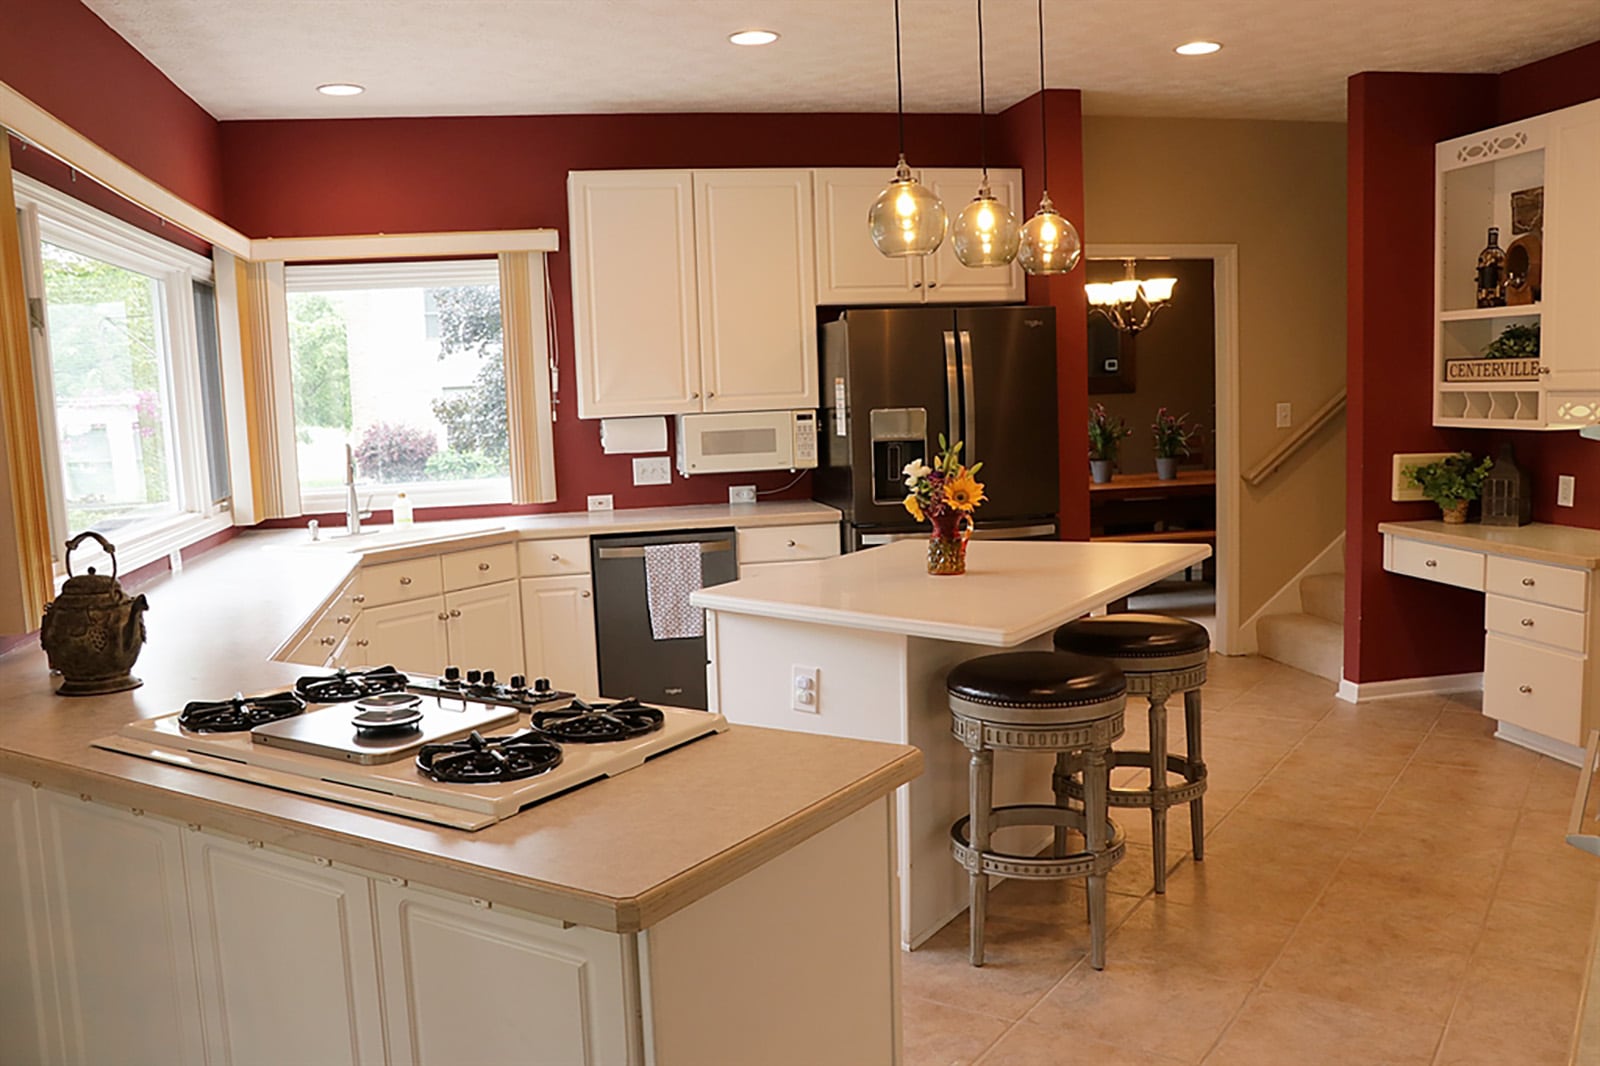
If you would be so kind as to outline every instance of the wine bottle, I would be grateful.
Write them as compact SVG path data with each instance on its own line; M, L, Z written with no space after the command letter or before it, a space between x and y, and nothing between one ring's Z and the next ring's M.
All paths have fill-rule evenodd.
M1480 253L1477 260L1476 285L1476 307L1483 308L1506 306L1506 255L1498 245L1498 227L1489 227L1487 245Z

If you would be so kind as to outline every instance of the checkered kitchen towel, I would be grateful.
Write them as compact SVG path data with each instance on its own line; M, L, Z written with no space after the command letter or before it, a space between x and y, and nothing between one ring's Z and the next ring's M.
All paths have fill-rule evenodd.
M644 550L648 604L653 640L696 638L705 635L704 610L690 605L689 596L702 587L701 546L699 542L644 546Z

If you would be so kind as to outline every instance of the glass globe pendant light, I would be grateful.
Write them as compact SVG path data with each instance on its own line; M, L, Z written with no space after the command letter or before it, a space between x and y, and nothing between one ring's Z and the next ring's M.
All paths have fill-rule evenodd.
M1082 250L1081 239L1073 224L1057 212L1048 194L1048 128L1046 110L1045 46L1043 0L1038 0L1042 183L1041 201L1036 213L1023 227L1017 257L1026 272L1031 275L1052 275L1070 272L1079 262Z
M941 200L912 174L905 157L905 131L899 0L894 0L899 156L895 176L878 197L869 211L869 232L873 243L885 257L903 257L929 254L937 249L946 235L947 213Z
M1021 232L1015 217L1009 209L995 198L991 190L987 170L986 147L986 102L983 23L983 0L977 0L980 91L980 161L984 173L977 195L963 210L952 227L951 236L956 256L963 265L970 267L1007 266L1017 257Z

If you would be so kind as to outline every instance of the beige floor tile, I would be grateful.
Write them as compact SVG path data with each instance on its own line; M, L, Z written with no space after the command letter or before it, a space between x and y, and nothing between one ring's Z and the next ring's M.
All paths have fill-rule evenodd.
M1394 786L1397 798L1428 799L1444 804L1461 807L1495 807L1514 810L1520 807L1529 789L1534 766L1502 771L1463 770L1453 767L1413 762L1401 775Z
M1146 899L1113 933L1108 944L1107 973L1120 962L1172 972L1231 981L1253 981L1266 971L1293 931L1293 925L1249 915L1245 917L1153 899Z
M1391 778L1343 779L1315 779L1299 774L1273 772L1238 805L1237 812L1282 818L1298 822L1306 827L1359 828L1367 822L1391 789Z
M969 1066L1009 1028L1011 1022L963 1010L957 1007L906 993L901 1002L905 1066Z
M1495 841L1501 847L1509 846L1510 839L1521 812L1514 807L1473 802L1462 802L1456 796L1434 794L1414 788L1393 790L1379 807L1377 819L1385 824L1394 823L1390 828L1397 832L1445 833L1453 837L1470 836L1479 839ZM1407 820L1417 822L1415 826L1402 825Z
M1081 1038L1071 1029L1064 1030L1023 1021L1013 1026L980 1061L980 1066L1062 1066L1069 1063L1094 1064L1098 1066L1179 1066L1183 1061Z
M1566 1065L1582 983L1579 975L1546 968L1479 960L1467 975L1460 999L1449 1021L1437 1063L1458 1066L1515 1063L1519 1066Z
M1188 862L1169 877L1165 898L1169 902L1245 917L1258 916L1289 923L1297 922L1308 913L1333 875L1333 864L1321 869L1312 866L1275 864L1252 856L1214 855L1202 862Z
M1374 938L1470 952L1479 939L1490 905L1489 898L1480 894L1419 891L1418 886L1402 877L1377 878L1343 870L1330 882L1312 914L1314 920L1362 927Z
M1511 827L1494 825L1492 818L1476 819L1473 812L1441 812L1429 807L1421 811L1387 805L1374 816L1341 868L1341 874L1375 883L1390 883L1419 894L1470 899L1486 903L1494 892L1508 851Z
M991 888L989 899L989 914L993 918L1047 925L1081 926L1081 935L1087 937L1087 914L1085 889L1082 880L1033 880L1009 879ZM1108 925L1114 929L1138 905L1139 896L1108 892Z
M1289 749L1275 745L1256 744L1251 742L1236 741L1223 745L1215 745L1206 754L1205 760L1209 780L1216 781L1220 787L1247 789L1271 772L1285 757Z
M1436 733L1428 736L1416 750L1415 759L1420 763L1443 765L1467 770L1503 773L1510 775L1526 773L1531 777L1534 768L1541 758L1538 754L1500 740L1469 737L1444 736Z
M1329 728L1357 732L1369 729L1424 734L1430 730L1442 711L1443 703L1438 697L1404 697L1353 704L1339 701L1323 724Z
M1363 1009L1329 999L1265 989L1252 996L1206 1061L1207 1066L1349 1066L1371 1064L1406 1066L1429 1063L1439 1036L1439 1027L1416 1017Z
M1345 916L1313 913L1298 928L1266 976L1265 987L1339 1001L1369 1010L1398 1012L1441 1027L1446 1021L1468 964L1470 945L1449 947L1397 941L1376 924L1354 924Z
M1229 704L1225 710L1231 715L1318 722L1329 712L1337 701L1332 695L1314 695L1297 691L1257 686Z
M1361 836L1361 829L1349 827L1326 827L1311 825L1275 810L1264 814L1244 810L1242 804L1207 836L1208 862L1214 857L1230 857L1241 864L1267 863L1319 869L1330 873Z
M1380 736L1406 742L1406 750L1384 751L1377 744L1368 749L1351 743L1344 738L1314 732L1283 759L1276 769L1277 773L1325 779L1335 782L1355 778L1376 783L1382 780L1392 783L1405 768L1416 745L1414 739L1408 735L1384 733Z
M1214 710L1208 706L1202 718L1203 744L1206 749L1214 745L1226 748L1231 741L1243 741L1287 750L1302 739L1315 723L1307 720L1266 717L1236 713L1226 708Z
M1600 888L1600 874L1595 857L1578 851L1562 842L1550 841L1538 844L1515 844L1507 856L1496 894L1501 897L1564 907L1576 913L1592 913Z
M1038 924L991 917L986 924L986 965L972 968L968 961L968 918L963 913L916 950L902 956L902 981L904 992L1010 1022L1019 1018L1086 955L1089 942L1086 924Z
M1547 757L1542 757L1534 771L1528 794L1524 800L1524 809L1534 810L1568 816L1577 790L1580 775L1577 768ZM1589 808L1593 812L1592 801Z
M1492 901L1484 931L1475 951L1475 962L1522 964L1579 974L1585 973L1593 922L1593 912L1566 905L1531 902L1507 897L1497 897Z
M1488 738L1492 736L1497 727L1497 721L1484 715L1477 708L1463 708L1447 702L1435 723L1431 735Z
M1443 695L1442 700L1444 708L1448 710L1477 712L1481 714L1482 708L1482 690L1477 690Z
M1083 965L1072 972L1033 1008L1024 1020L1106 1043L1114 1043L1195 1063L1207 1052L1253 988L1252 982L1229 982L1121 961L1114 970L1098 971Z

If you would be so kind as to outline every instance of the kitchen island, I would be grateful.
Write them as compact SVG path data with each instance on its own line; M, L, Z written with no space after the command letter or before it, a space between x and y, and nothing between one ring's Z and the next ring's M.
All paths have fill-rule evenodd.
M968 573L957 578L927 575L925 542L905 541L839 557L794 565L695 593L691 601L707 609L712 705L731 721L834 736L915 745L925 754L927 772L899 793L901 937L904 947L916 947L967 907L967 875L950 855L950 825L967 812L967 751L951 734L944 674L964 659L1001 650L1047 648L1054 628L1205 559L1211 548L1198 544L974 541L969 547ZM1050 761L997 751L994 772L996 804L1050 802ZM1049 830L1037 830L1038 840L1006 841L1007 850L1044 847Z
M577 1063L896 1062L900 1052L891 793L920 769L916 750L736 726L470 834L91 747L130 720L171 713L193 698L282 688L307 670L268 656L352 568L349 554L277 551L282 534L247 534L148 586L150 642L135 670L147 683L135 691L70 701L56 696L40 649L25 645L0 660L0 1062L482 1062Z

